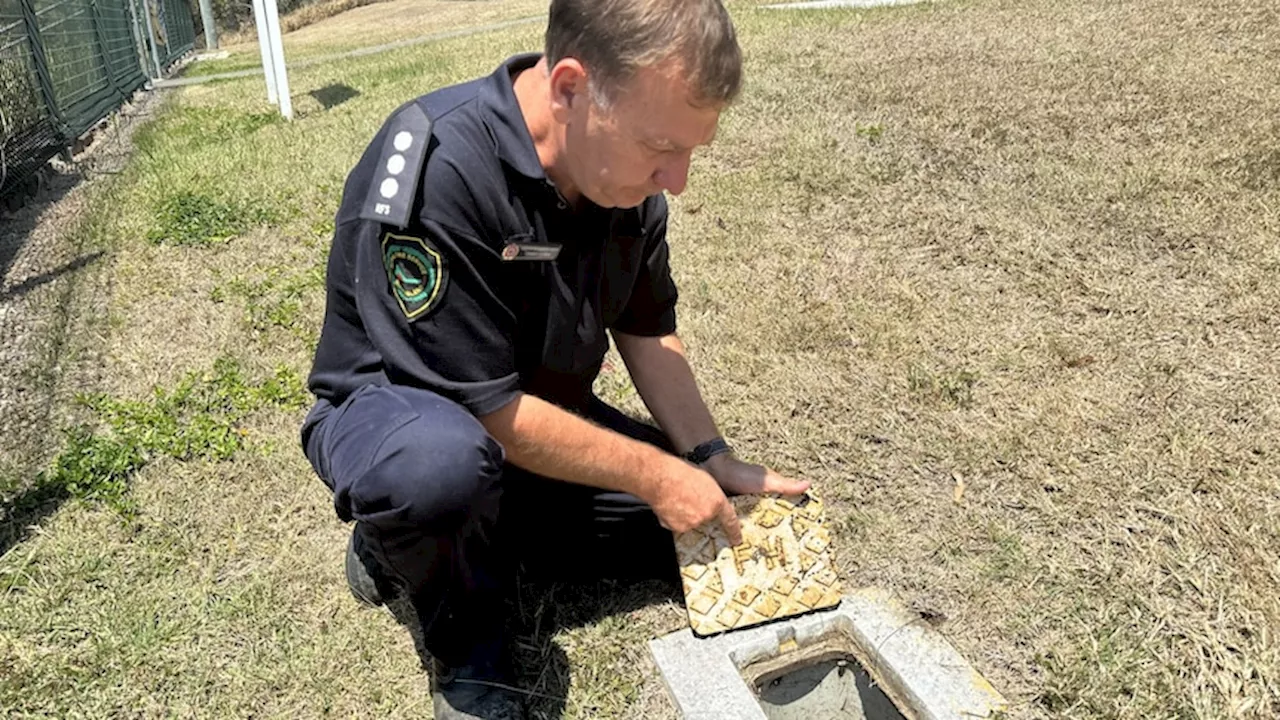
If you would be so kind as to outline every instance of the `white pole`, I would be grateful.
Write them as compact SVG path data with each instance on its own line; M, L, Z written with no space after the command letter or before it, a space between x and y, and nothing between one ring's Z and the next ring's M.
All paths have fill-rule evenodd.
M271 42L266 20L266 14L263 0L253 0L253 11L259 41L261 61L266 81L268 99L269 103L274 104L278 103L275 81L275 73L273 65L273 54L271 50Z
M280 29L278 13L278 6L276 0L264 0L266 8L265 17L268 27L268 32L271 38L272 62L276 75L276 82L281 114L287 119L292 119L293 115Z

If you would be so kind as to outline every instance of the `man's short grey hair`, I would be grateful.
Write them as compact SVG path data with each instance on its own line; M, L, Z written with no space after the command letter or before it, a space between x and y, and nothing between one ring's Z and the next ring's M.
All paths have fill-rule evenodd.
M740 92L742 81L742 55L730 17L720 0L552 0L546 35L545 53L548 68L566 58L576 58L588 69L593 95L597 102L608 105L639 69L673 58L678 60L695 104L714 105L731 103Z

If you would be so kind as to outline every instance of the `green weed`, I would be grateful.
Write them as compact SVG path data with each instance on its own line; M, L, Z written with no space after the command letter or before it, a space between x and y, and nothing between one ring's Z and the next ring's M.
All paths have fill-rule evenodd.
M248 413L267 407L301 407L307 396L300 377L289 368L279 367L271 377L258 382L249 381L238 361L226 356L218 359L208 374L189 373L171 390L156 388L152 400L122 400L100 394L80 397L79 401L96 415L97 423L77 425L67 431L67 446L37 483L43 490L104 503L129 515L133 509L127 498L128 484L133 475L150 461L164 456L178 460L226 460L242 447L246 434L241 425Z
M216 287L211 294L213 302L225 302L231 298L238 298L244 303L247 325L256 334L266 333L274 328L283 328L296 334L304 341L315 341L317 328L301 322L301 313L304 296L324 287L325 269L324 264L316 264L300 272L291 272L285 267L271 267L261 279L235 278L226 284Z
M1162 717L1188 719L1206 716L1195 709L1193 700L1185 690L1185 679L1176 676L1160 660L1176 647L1178 639L1169 637L1151 624L1155 621L1131 606L1127 612L1113 612L1088 609L1076 621L1092 621L1092 635L1086 644L1055 648L1038 656L1035 662L1046 670L1046 685L1035 701L1053 718L1070 714L1079 717L1116 717L1121 706L1132 702L1144 685L1162 694Z
M157 210L154 227L147 233L147 238L151 243L181 245L209 245L224 241L258 224L269 222L274 218L265 209L246 203L221 200L206 194L181 191L165 198Z
M883 136L884 132L883 125L876 123L863 124L861 123L855 123L855 132L859 137L863 137L873 144L879 140Z
M992 580L1010 580L1018 577L1024 572L1028 562L1021 540L1018 536L993 525L987 529L994 548L987 554L987 566L985 572Z
M248 113L224 107L187 106L167 113L160 119L139 131L135 137L135 146L143 153L151 153L164 148L180 148L187 152L211 145L216 145L251 135L260 129L284 121L277 112Z
M966 408L971 407L973 402L973 390L978 381L977 374L968 370L959 369L934 372L920 365L912 365L908 371L908 387L914 393L932 401L955 407Z

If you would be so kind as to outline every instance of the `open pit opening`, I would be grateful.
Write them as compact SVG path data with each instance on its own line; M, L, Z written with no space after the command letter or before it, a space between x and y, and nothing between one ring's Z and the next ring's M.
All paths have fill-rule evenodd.
M843 633L837 632L815 645L787 652L743 669L743 676L755 693L761 709L769 720L910 720L898 707L882 685L849 648L850 640Z

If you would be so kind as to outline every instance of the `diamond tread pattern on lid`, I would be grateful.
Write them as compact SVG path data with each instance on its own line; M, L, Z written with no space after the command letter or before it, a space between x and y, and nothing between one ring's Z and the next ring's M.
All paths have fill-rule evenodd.
M743 544L732 548L717 522L676 536L676 545L691 628L697 635L704 636L835 606L840 603L841 587L835 568L829 532L825 526L822 503L811 494L799 497L768 495L730 498L742 523Z

